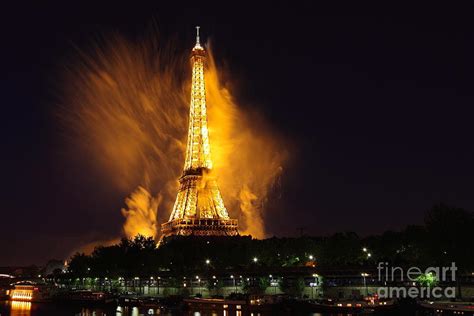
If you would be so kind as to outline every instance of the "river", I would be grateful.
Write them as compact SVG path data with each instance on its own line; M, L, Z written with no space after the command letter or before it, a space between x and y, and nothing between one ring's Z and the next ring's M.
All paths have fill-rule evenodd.
M269 314L255 313L245 313L237 312L233 315L228 313L221 312L209 312L193 311L174 313L161 311L156 309L148 308L127 307L115 306L95 307L83 305L72 305L49 303L12 302L11 302L0 302L0 316L143 316L155 315L178 316L258 316L274 316ZM299 316L347 316L355 314L342 314L311 313ZM407 312L395 311L390 313L379 314L377 315L408 316ZM286 312L279 315L298 315ZM421 313L413 313L412 316L421 316Z

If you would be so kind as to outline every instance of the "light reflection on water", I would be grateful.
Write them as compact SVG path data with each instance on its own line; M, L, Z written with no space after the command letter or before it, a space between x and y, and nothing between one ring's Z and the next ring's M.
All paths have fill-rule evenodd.
M122 306L94 307L88 307L77 305L56 305L52 303L46 303L42 304L26 302L0 302L0 316L153 316L157 315L164 316L250 316L270 316L272 313L264 313L258 312L248 313L240 311L225 311L221 310L217 311L197 311L197 310L179 313L175 312L166 312L158 308L146 307L142 308ZM356 316L353 314L343 314L309 313L302 316Z
M23 301L13 301L11 302L10 311L10 315L13 316L30 316L32 303L31 302Z

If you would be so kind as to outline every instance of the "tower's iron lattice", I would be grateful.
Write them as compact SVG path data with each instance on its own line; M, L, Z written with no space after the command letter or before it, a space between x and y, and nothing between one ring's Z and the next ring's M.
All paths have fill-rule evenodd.
M216 180L212 175L212 165L210 145L207 123L206 104L206 94L204 76L205 58L206 52L200 43L199 34L199 26L197 32L196 44L193 49L191 58L192 66L192 80L188 136L185 162L182 175L179 180L180 185L176 200L169 221L161 225L163 239L172 235L222 236L232 236L238 234L238 224L236 219L231 219L226 209Z

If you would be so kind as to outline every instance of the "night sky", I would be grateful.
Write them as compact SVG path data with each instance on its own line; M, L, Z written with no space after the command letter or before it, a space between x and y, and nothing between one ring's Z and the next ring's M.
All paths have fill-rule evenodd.
M271 125L293 143L290 162L285 166L279 190L280 197L266 214L267 231L277 236L298 236L298 227L305 227L305 233L321 235L350 230L365 235L422 223L425 210L440 202L472 210L474 206L473 186L474 172L473 130L474 80L474 33L473 6L432 7L353 5L329 7L313 6L312 2L264 3L220 2L219 6L201 3L172 5L172 1L152 1L123 4L112 2L81 4L64 1L57 4L23 4L15 7L3 6L1 20L0 77L2 154L1 173L0 266L12 265L41 264L52 258L64 258L76 247L87 242L119 236L123 220L120 211L125 196L108 187L89 170L65 154L64 133L55 115L62 71L79 49L85 50L95 38L116 32L132 38L139 36L155 23L163 40L177 40L184 50L193 47L194 25L201 25L204 39L211 38L217 60L224 61L239 83L238 91L234 91L239 103L250 104L263 114Z

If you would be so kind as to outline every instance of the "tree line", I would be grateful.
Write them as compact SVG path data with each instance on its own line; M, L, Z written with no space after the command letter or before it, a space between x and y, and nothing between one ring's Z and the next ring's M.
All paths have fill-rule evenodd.
M253 239L249 236L219 237L175 237L157 248L155 240L139 235L132 239L123 238L117 245L97 247L91 254L77 253L69 260L68 272L61 277L75 278L80 277L92 277L127 278L156 276L165 271L175 275L182 275L199 271L206 272L218 270L234 270L249 271L253 269L307 267L315 266L320 269L335 267L374 267L377 262L387 262L392 265L425 267L430 266L447 266L455 261L460 273L474 271L474 245L472 235L474 231L474 216L472 212L459 208L439 204L427 211L423 225L411 225L400 231L388 231L381 234L363 237L354 232L342 232L327 236L303 236L296 238L279 238L275 237L262 240Z

